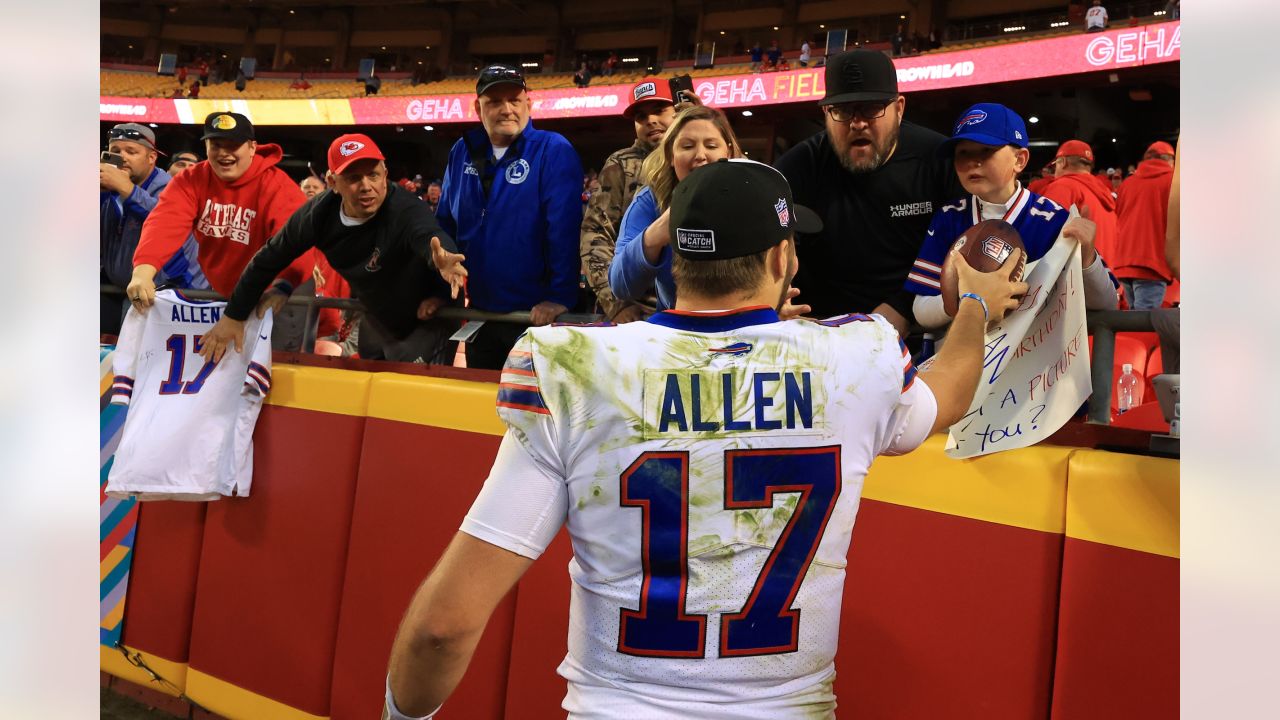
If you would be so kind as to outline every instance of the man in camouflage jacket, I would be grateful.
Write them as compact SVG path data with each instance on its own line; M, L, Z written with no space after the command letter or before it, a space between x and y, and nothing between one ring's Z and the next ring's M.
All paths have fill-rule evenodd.
M647 78L635 85L632 92L633 102L623 111L623 116L633 121L637 140L631 146L614 152L606 160L599 173L600 190L591 196L581 227L580 241L585 275L597 298L601 310L612 322L623 323L642 319L656 311L654 298L644 304L617 300L609 288L609 267L613 258L621 219L641 184L640 175L643 161L660 142L663 134L674 118L675 110L668 83L659 78Z

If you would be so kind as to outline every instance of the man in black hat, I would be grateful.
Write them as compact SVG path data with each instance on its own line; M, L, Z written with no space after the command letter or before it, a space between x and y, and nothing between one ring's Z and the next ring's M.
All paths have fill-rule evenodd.
M127 288L128 298L138 310L147 310L155 300L157 268L193 233L199 246L199 263L212 289L224 296L230 295L250 259L307 199L297 185L277 164L284 156L279 144L256 143L254 126L246 116L231 112L215 112L206 117L203 136L208 160L194 165L173 180L145 224L134 256L132 278ZM264 299L278 311L292 289L311 277L315 257L310 251L282 273L275 288Z
M429 715L441 706L461 678L491 612L567 521L574 554L569 653L558 670L569 682L565 710L601 718L830 717L835 705L832 683L846 557L859 501L860 480L878 453L906 453L965 413L978 384L988 311L1002 318L1026 287L998 273L978 274L958 259L963 302L949 341L919 378L894 329L883 319L851 314L823 322L778 318L797 264L794 235L822 230L816 215L793 202L787 182L774 168L747 160L726 160L695 169L674 191L670 211L677 308L621 326L533 328L521 338L507 361L497 399L499 414L508 427L488 479L450 546L412 599L392 648L385 716L395 720ZM768 518L743 530L742 513Z
M877 312L889 318L904 335L911 318L911 298L901 289L923 241L933 212L940 202L964 195L949 158L936 155L946 137L903 120L906 99L898 93L896 72L891 60L880 51L852 50L832 57L825 68L826 94L819 103L824 114L825 130L791 149L774 163L790 182L798 202L813 208L823 217L825 228L821 233L803 237L796 247L803 267L795 283L801 291L798 301L810 305L818 318L845 312Z

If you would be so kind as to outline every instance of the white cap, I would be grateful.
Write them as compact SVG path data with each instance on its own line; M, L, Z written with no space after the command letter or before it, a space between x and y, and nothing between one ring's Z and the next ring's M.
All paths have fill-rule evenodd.
M1132 364L1128 363L1122 364L1122 369L1124 373L1130 373L1132 370Z

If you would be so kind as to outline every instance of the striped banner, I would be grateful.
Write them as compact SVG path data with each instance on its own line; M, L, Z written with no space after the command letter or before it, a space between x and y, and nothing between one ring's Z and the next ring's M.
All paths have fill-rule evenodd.
M117 646L121 637L127 587L138 514L137 505L134 499L109 498L105 496L105 489L114 454L120 440L128 406L109 404L108 399L112 378L112 361L114 346L103 345L100 351L100 644L109 647Z

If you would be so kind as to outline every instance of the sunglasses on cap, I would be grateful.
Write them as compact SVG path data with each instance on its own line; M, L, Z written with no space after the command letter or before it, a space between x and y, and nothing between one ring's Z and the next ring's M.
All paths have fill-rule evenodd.
M138 130L113 128L109 130L108 137L113 140L120 139L146 143L150 146L152 139Z
M825 110L830 117L837 122L849 122L856 116L868 121L884 117L888 106L894 101L876 101L874 102L858 102L835 104L825 106Z
M509 79L523 81L523 76L521 72L513 68L500 66L492 66L485 69L481 74L479 79L481 83L486 83L502 79Z

